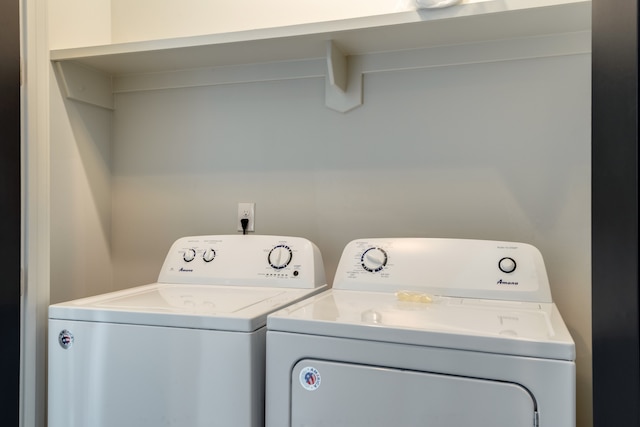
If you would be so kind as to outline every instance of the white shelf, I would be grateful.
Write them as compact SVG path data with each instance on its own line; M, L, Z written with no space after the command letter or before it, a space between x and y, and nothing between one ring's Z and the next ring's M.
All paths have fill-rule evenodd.
M109 108L107 99L101 100L103 90L89 88L91 80L108 81L114 77L195 69L290 61L325 59L328 65L327 78L331 89L339 95L347 92L358 77L349 71L349 57L385 52L479 43L489 41L591 31L591 0L495 0L484 2L465 4L443 9L413 11L336 21L199 36L66 49L51 50L50 59L58 64L69 97Z

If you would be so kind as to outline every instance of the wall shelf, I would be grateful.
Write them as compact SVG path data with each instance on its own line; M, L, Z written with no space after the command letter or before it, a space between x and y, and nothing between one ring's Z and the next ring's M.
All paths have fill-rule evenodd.
M109 108L114 104L104 95L119 90L114 80L122 77L210 68L247 66L286 61L294 64L322 59L323 68L321 74L327 78L327 102L329 107L343 112L358 106L362 99L361 72L351 61L353 57L378 53L474 44L497 40L516 39L591 31L591 0L495 0L483 2L465 4L443 9L413 11L335 21L198 36L54 50L50 51L50 59L55 63L69 98Z

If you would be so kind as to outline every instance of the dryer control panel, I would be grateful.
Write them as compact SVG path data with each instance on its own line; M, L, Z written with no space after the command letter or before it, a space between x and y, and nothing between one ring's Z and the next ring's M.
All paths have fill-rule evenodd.
M543 258L537 248L524 243L458 239L411 238L379 238L375 239L360 239L350 242L345 248L340 260L333 285L334 289L343 289L394 292L405 290L428 293L434 295L533 302L551 302L551 294Z
M210 235L184 237L177 240L169 250L158 279L159 283L211 284L224 285L263 286L276 286L298 288L314 288L326 284L323 262L319 249L311 241L298 237L251 235Z

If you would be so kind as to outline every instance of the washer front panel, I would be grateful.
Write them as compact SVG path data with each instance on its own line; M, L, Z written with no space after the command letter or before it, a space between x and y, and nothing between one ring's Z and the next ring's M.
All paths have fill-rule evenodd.
M232 332L58 320L50 320L49 325L49 427L137 427L178 426L198 427L223 426L263 427L265 329L250 333ZM58 342L58 335L63 329L74 335L73 345L65 349Z

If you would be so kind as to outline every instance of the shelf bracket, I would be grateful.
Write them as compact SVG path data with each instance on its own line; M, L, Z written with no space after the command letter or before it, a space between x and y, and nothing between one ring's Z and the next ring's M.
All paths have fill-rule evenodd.
M340 112L346 112L359 106L362 105L362 69L359 63L355 58L344 55L332 40L326 41L327 75L325 81L325 88L326 106Z
M114 110L112 79L109 74L69 61L55 62L55 64L64 89L66 98L89 104L110 110Z

